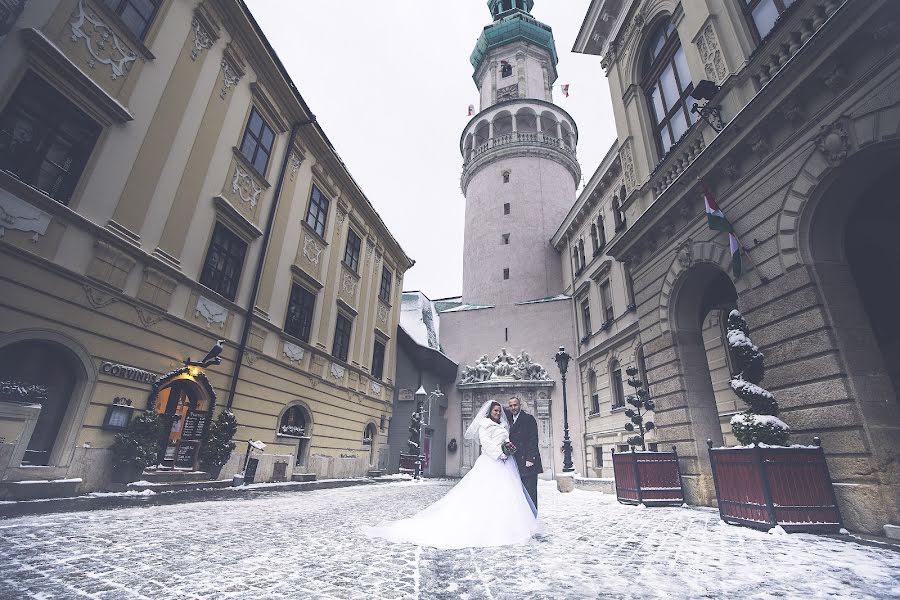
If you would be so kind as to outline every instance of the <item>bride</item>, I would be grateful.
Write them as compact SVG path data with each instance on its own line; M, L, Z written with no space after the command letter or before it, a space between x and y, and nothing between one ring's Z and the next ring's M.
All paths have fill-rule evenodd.
M412 517L363 529L366 534L391 540L448 549L495 546L525 543L533 536L542 532L543 526L528 495L523 488L515 461L503 453L503 444L509 441L507 416L497 401L488 401L483 405L465 433L466 439L478 438L482 452L472 468L445 496ZM480 517L489 509L491 516L489 522Z

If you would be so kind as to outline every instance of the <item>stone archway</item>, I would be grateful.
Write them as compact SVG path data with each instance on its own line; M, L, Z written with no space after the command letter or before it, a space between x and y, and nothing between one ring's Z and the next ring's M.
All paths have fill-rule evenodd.
M724 445L724 441L716 395L711 375L711 366L704 338L704 327L711 313L719 315L736 307L737 289L726 271L713 262L698 262L684 270L673 283L669 318L677 358L681 389L680 397L659 400L656 406L671 407L673 413L680 416L664 415L656 421L659 426L671 421L670 430L660 429L659 435L667 441L686 442L688 447L679 451L684 457L695 456L683 470L688 497L696 504L712 505L715 496L706 444L708 439L718 446Z
M23 330L0 336L0 379L35 384L46 389L46 396L35 403L41 404L40 411L26 428L10 459L9 468L21 465L56 467L60 470L46 472L50 477L63 476L72 461L75 450L75 442L92 394L97 374L89 353L75 340L59 332L47 330Z

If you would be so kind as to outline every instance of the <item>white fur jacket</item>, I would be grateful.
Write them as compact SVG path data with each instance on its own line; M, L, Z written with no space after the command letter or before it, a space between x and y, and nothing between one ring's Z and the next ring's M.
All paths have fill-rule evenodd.
M504 426L495 422L488 417L484 417L479 427L479 440L481 447L483 453L496 460L503 457L502 444L509 440L508 432Z

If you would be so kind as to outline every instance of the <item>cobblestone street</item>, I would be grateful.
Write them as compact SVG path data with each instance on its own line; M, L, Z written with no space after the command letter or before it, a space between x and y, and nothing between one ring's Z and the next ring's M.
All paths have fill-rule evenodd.
M645 509L618 505L611 496L585 492L560 495L551 484L542 484L539 497L548 535L523 548L443 551L372 540L358 533L359 526L412 514L447 492L452 481L417 483L407 482L300 493L277 492L258 498L36 516L0 521L0 597L5 598L92 598L96 599L185 598L438 598L443 599L568 598L900 598L900 552L803 534L780 536L720 524L716 511L677 508ZM473 513L489 514L485 507L473 507Z

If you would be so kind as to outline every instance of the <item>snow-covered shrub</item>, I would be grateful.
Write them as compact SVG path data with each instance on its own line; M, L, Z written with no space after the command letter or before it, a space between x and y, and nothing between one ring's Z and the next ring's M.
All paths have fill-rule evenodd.
M227 410L223 410L214 421L210 423L207 440L200 452L200 461L204 468L208 470L219 469L227 463L236 444L232 440L237 431L237 422L233 413Z
M639 370L630 366L626 371L629 376L627 382L636 392L626 398L626 403L632 407L625 410L625 416L631 420L625 424L626 431L637 432L626 441L630 446L640 446L642 450L646 450L645 436L656 427L652 421L645 421L646 412L655 410L655 405L648 392L646 383L637 378Z
M764 356L749 338L747 323L739 311L733 309L728 316L726 336L736 372L730 380L731 387L735 394L748 405L748 410L734 416L731 420L732 429L740 444L763 443L770 445L783 445L787 443L790 428L777 417L778 411L778 404L771 392L759 386L764 374Z
M124 432L116 434L111 450L113 465L116 470L133 471L140 472L149 465L156 464L162 428L162 423L157 412L148 409L132 418Z

